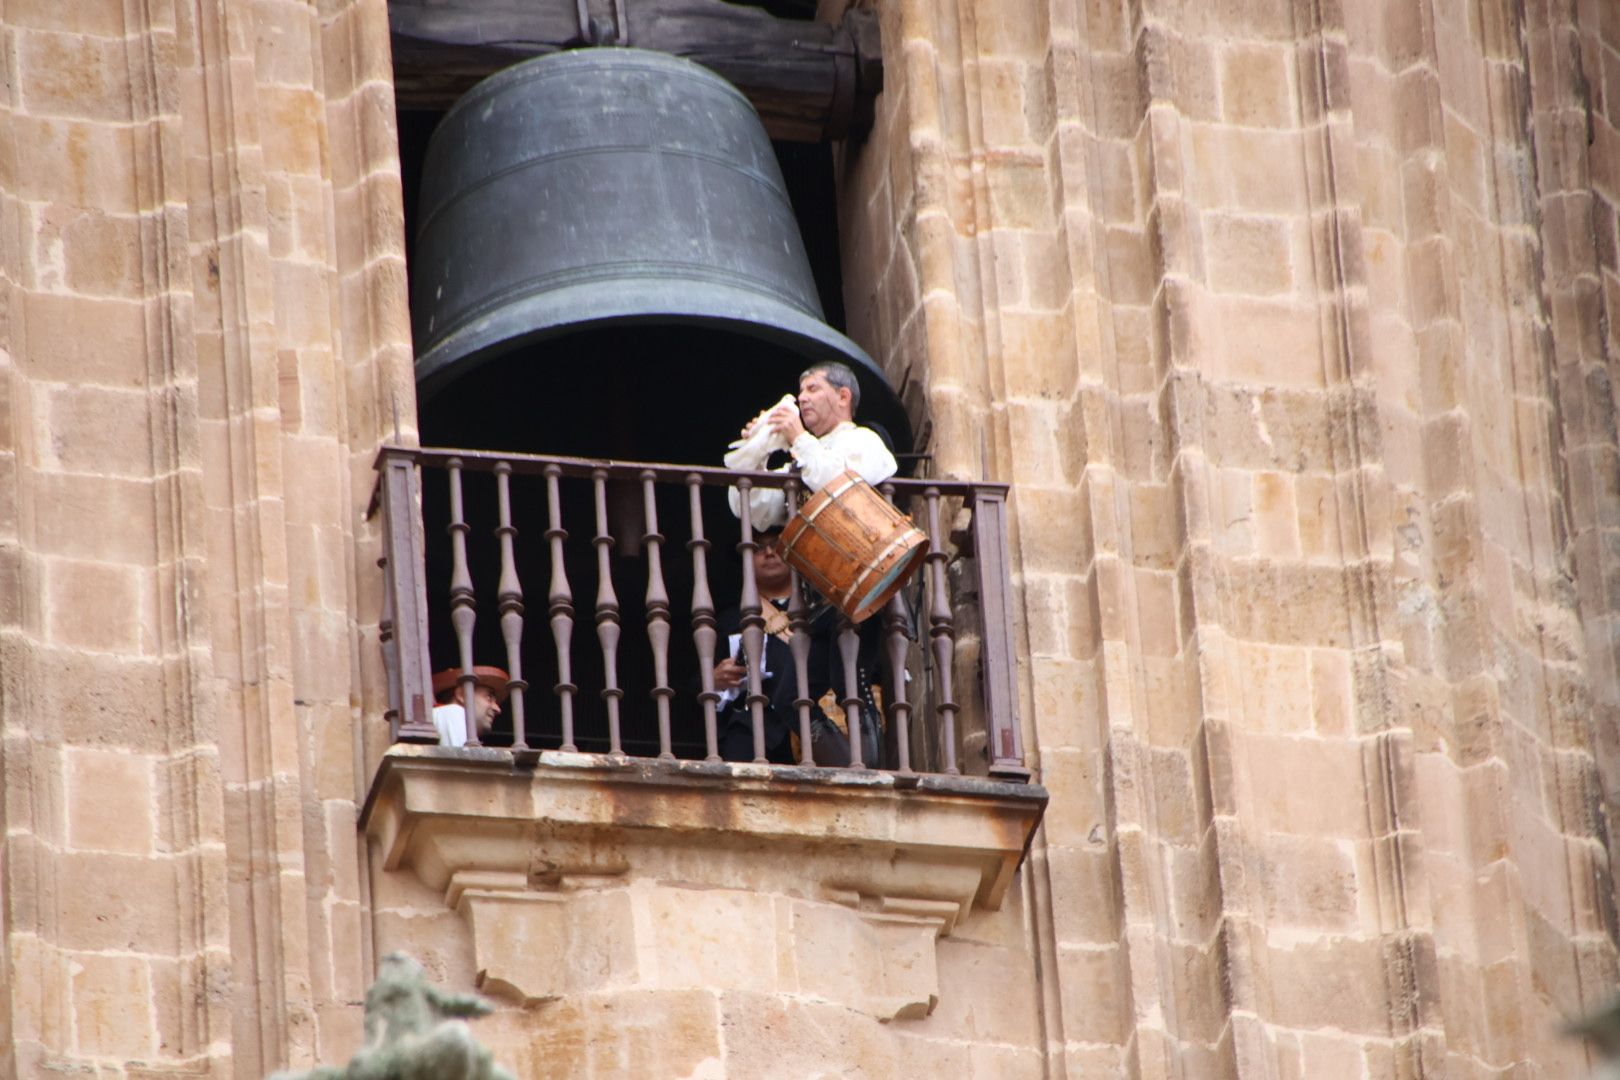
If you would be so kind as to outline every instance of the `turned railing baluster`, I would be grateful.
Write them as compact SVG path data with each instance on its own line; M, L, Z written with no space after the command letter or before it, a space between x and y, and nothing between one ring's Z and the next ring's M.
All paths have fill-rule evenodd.
M650 693L655 701L659 740L659 759L673 760L670 712L670 703L674 692L668 680L668 649L670 638L670 621L669 600L664 579L661 560L661 546L666 538L659 533L655 487L656 473L645 469L641 474L643 486L644 512L647 531L643 538L648 558L648 580L645 601L649 641L652 647L655 683Z
M517 529L512 524L510 489L511 463L501 460L495 467L499 523L496 532L499 539L501 567L498 589L499 621L505 646L508 674L508 706L513 726L515 751L527 750L525 711L525 693L528 683L523 679L521 645L524 609L522 589L516 566L514 546Z
M478 680L474 669L473 634L476 618L476 601L467 558L467 535L470 530L464 512L462 460L454 457L448 464L451 511L451 519L448 529L452 539L452 575L450 591L451 620L456 634L461 670L458 681L461 689L467 746L480 746L476 721L477 708L476 691Z
M908 699L907 668L910 634L910 615L904 596L904 590L898 590L884 608L884 637L890 675L886 706L890 727L895 737L896 771L905 774L912 772L909 741L909 721L911 709ZM882 486L883 495L893 504L896 491L892 484Z
M930 626L929 630L934 660L936 687L936 710L940 721L946 774L954 775L960 772L956 759L956 716L958 708L953 696L954 624L948 594L947 568L948 558L940 523L940 493L938 488L929 485L924 491L927 507L927 532L931 549L926 557L930 595L929 614Z
M751 480L740 478L737 485L743 511L740 518L741 538L738 548L741 557L742 587L740 602L740 629L745 660L749 693L747 699L753 736L754 762L767 763L764 728L764 707L767 701L762 688L762 673L764 642L764 622L752 555L756 548L749 501L752 485Z
M561 724L561 750L575 752L573 701L577 688L571 681L571 638L573 623L572 597L564 559L564 543L568 534L562 527L559 478L562 471L557 464L545 466L548 507L548 528L545 535L549 543L551 562L551 579L549 597L550 624L556 649L558 681L555 686Z
M601 692L607 711L610 755L623 758L620 712L620 701L624 693L618 683L617 650L621 632L619 606L612 580L610 549L614 541L609 529L606 499L607 469L597 468L592 471L595 507L596 535L593 540L597 553L598 587L596 602L596 627L604 664L604 686Z
M716 704L720 697L714 686L714 672L717 635L714 605L707 574L707 555L710 545L705 536L701 502L701 477L694 473L686 476L689 498L691 539L687 546L691 554L693 571L692 616L694 646L698 660L701 686L699 697L702 707L707 761L719 762Z
M902 593L898 591L885 607L885 638L890 670L889 699L886 710L895 735L896 771L905 774L912 772L909 736L911 706L908 700L907 673L907 662L909 647L909 612Z
M800 765L814 765L811 709L814 704L808 697L808 659L811 648L807 607L804 601L802 583L797 570L791 570L791 588L788 611L791 632L790 649L793 657L796 695L793 703L796 711L800 738ZM784 489L787 517L791 521L796 513L798 504L798 486L791 481Z
M858 665L859 636L854 624L840 614L837 643L841 661L845 693L841 703L845 714L849 755L848 767L861 768L865 766L861 734L862 727L861 712L861 689L859 684Z

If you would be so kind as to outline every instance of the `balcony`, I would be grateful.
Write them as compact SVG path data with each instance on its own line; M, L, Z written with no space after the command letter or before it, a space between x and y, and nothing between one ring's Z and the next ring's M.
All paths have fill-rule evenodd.
M495 740L523 762L546 750L602 753L617 761L640 758L718 762L716 597L735 596L744 638L763 629L762 605L748 556L757 538L726 509L726 489L779 488L795 506L799 484L787 474L664 464L390 447L380 453L377 500L386 529L386 584L381 636L389 684L389 725L395 743L437 743L430 676L434 669L496 663L511 674L507 729ZM924 570L883 612L879 630L882 676L871 702L882 701L883 735L878 761L864 761L858 737L847 768L881 768L898 776L975 773L1013 782L1026 781L1013 681L1004 484L895 478L882 489L922 527L931 545ZM858 632L845 621L837 638L847 682L838 688L846 731L860 729L867 687L853 685ZM816 703L802 683L797 692L797 765L816 766L809 728ZM535 642L525 583L543 579L545 620ZM762 709L758 648L746 648L752 711ZM808 612L802 601L788 609L794 638L808 633ZM720 560L709 537L736 535L737 557ZM440 523L444 542L429 541L422 506Z
M476 978L486 992L523 1004L618 988L663 989L684 970L708 971L702 984L797 993L816 980L817 992L882 1020L927 1014L938 996L930 945L973 911L1001 905L1048 799L1024 767L1014 686L1004 484L897 478L882 489L929 537L922 573L862 629L839 620L830 652L842 685L815 701L803 665L815 601L795 586L774 631L794 648L792 708L796 730L791 762L768 760L763 736L762 601L750 558L760 539L727 508L727 489L781 488L791 508L802 494L791 475L692 466L388 446L379 454L375 508L384 524L382 638L392 743L374 777L361 819L387 870L411 872L471 924ZM631 911L687 911L691 887L737 898L724 932L776 937L779 957L812 947L795 925L846 937L892 959L852 981L814 969L813 957L771 976L719 968L700 947L707 930L684 942L640 940L652 924ZM496 664L511 674L502 722L484 737L474 728L463 747L442 746L431 716L433 671ZM735 618L748 673L741 706L753 735L751 760L723 760L724 711L714 672L731 645L719 628ZM543 973L519 959L563 941L615 941L614 950L576 972ZM838 762L816 761L815 711L844 722L848 754ZM639 968L637 957L697 946L691 964ZM858 737L879 716L880 739Z

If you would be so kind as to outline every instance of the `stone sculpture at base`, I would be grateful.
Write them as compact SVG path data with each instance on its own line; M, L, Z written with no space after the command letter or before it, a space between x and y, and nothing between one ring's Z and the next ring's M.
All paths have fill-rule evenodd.
M447 993L427 983L421 964L401 952L385 957L377 978L365 999L365 1044L344 1067L320 1067L308 1072L275 1074L269 1080L514 1080L510 1073L493 1063L491 1053L474 1041L465 1019L488 1014L492 1008L477 996Z

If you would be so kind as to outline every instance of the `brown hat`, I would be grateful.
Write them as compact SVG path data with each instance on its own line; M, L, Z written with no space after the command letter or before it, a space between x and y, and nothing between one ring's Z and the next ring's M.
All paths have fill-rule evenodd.
M509 674L499 667L479 665L472 668L478 684L493 692L499 701L504 702L508 695ZM435 673L432 677L432 688L436 698L453 690L460 683L463 673L462 668L447 668Z

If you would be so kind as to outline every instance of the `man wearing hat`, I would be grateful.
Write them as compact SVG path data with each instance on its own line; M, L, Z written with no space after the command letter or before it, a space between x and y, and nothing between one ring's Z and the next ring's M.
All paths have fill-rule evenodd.
M459 668L448 668L433 674L432 685L437 704L433 710L433 722L439 733L441 746L463 747L468 741L467 722L464 701L463 671ZM477 680L474 689L474 717L479 743L485 742L508 694L509 674L501 668L481 665L472 668Z

